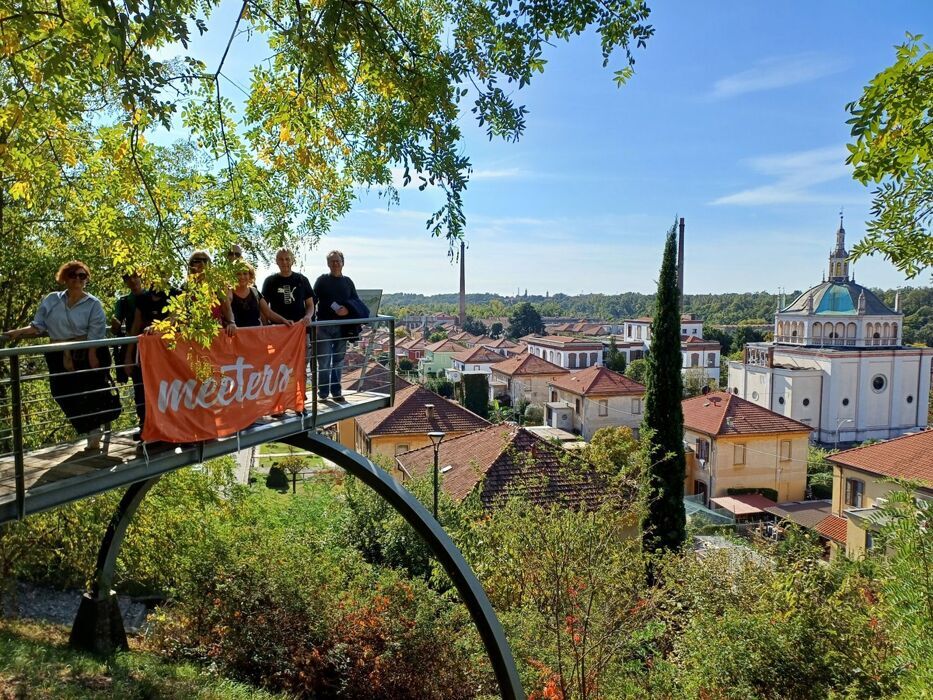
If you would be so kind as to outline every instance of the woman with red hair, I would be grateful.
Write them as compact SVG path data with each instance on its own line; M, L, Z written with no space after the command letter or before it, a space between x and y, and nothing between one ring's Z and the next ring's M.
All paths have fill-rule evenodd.
M99 450L103 424L116 418L109 395L112 390L109 375L110 355L107 347L91 349L69 350L46 353L46 359L50 374L49 381L52 395L78 433L88 435L88 450ZM83 261L73 260L61 265L55 279L66 288L62 291L50 293L43 299L30 325L1 334L12 340L48 335L52 342L61 342L104 339L108 322L100 299L84 291L90 279L90 269Z

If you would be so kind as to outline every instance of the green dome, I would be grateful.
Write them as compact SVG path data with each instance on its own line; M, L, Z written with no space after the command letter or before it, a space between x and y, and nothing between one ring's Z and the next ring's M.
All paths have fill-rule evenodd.
M852 281L839 282L825 281L803 293L789 305L782 309L780 313L795 313L804 314L808 313L808 298L812 295L813 315L858 315L858 302L860 295L864 294L865 300L865 315L894 315L898 313L888 307L870 290Z

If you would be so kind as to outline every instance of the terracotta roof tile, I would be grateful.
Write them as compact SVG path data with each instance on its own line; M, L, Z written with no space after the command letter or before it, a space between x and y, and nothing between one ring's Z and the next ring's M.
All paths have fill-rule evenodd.
M839 543L845 544L847 540L847 519L834 515L829 515L818 523L814 529L820 534Z
M795 432L811 432L810 426L781 415L728 392L719 391L687 399L682 402L685 428L713 436L764 434Z
M617 372L610 370L603 366L594 366L565 375L551 380L549 384L562 390L584 396L612 396L641 395L645 393L645 386Z
M552 335L542 336L532 335L523 337L521 340L529 344L535 344L553 347L569 345L591 347L597 347L601 346L601 342L587 340L582 338L558 335Z
M380 435L423 434L430 431L459 432L471 431L490 425L487 421L459 405L440 396L418 385L412 385L396 393L394 406L382 409L357 417L356 422L367 436ZM434 417L429 420L425 407L428 403L434 405Z
M460 352L467 349L464 345L459 344L448 339L444 339L437 342L426 346L425 349L431 352L454 353Z
M505 357L483 346L478 346L452 355L452 359L464 363L496 363L505 361Z
M569 373L569 370L547 361L535 355L525 353L513 356L502 362L496 364L494 371L511 376L536 375L553 375Z
M906 435L882 442L855 448L831 455L826 459L837 464L886 477L898 478L920 482L929 487L933 487L933 429Z
M603 487L587 465L577 460L561 448L513 424L504 423L491 426L441 442L439 450L439 465L442 471L442 489L459 502L479 487L481 502L488 508L514 495L520 495L538 505L596 506L603 493ZM429 446L398 455L397 461L413 476L427 475L433 471L433 447Z
M764 512L766 508L777 505L775 502L760 494L738 494L740 495L724 496L709 499L715 504L727 510L737 516L746 515L750 515Z
M495 348L512 348L516 347L516 343L513 342L507 338L503 337L484 343L485 347Z
M362 383L359 381L363 370L359 368L344 372L341 378L341 385L345 391L370 391L388 393L389 389L390 373L388 369L371 360ZM395 376L395 387L397 391L410 387L411 383L399 376Z

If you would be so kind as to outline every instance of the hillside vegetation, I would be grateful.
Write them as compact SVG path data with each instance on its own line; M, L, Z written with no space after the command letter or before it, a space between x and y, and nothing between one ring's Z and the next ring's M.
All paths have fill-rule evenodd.
M615 295L598 294L506 297L494 293L467 294L468 313L476 319L507 316L514 305L526 301L531 303L543 317L586 318L604 321L616 321L651 315L655 302L655 295L630 292ZM710 325L771 324L779 299L772 292L748 292L692 295L686 294L684 300L684 312L696 314ZM909 287L901 289L901 309L905 312L904 339L907 344L918 343L933 347L933 287ZM409 293L390 293L383 296L382 309L384 313L402 316L407 314L440 313L457 314L458 294L425 295ZM874 292L889 306L893 308L897 289L885 290L874 288ZM801 294L801 289L785 294L787 304Z

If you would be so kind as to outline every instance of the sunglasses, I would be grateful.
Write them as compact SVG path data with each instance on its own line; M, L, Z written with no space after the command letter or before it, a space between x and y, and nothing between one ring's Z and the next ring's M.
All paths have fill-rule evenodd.
M189 261L188 266L191 267L198 265L205 265L210 261L206 258L202 258L198 257L199 258L193 258Z
M88 280L89 275L85 272L70 272L66 275L70 279Z

